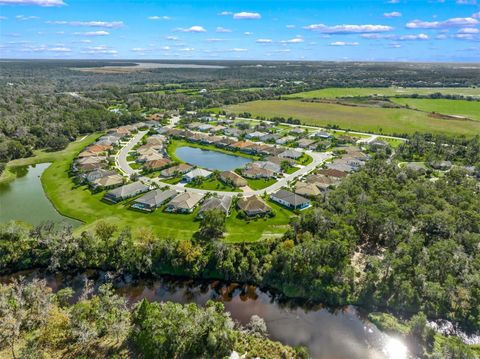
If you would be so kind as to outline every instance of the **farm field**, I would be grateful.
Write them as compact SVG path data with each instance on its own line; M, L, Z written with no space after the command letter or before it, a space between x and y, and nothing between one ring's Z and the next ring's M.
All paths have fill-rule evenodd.
M468 117L468 118L480 121L480 101L451 100L445 99L423 99L401 98L392 98L391 100L396 103L403 105L409 105L409 107L423 111L430 112L435 112L447 115L454 115Z
M199 226L199 222L195 220L196 213L186 215L166 213L159 209L152 213L144 213L128 209L128 201L112 205L101 201L104 193L93 194L84 186L79 187L74 184L68 174L71 162L78 152L89 143L94 141L98 135L91 135L76 146L72 146L53 162L44 172L41 179L46 194L55 207L62 215L82 221L86 224L75 230L79 232L94 227L99 220L103 220L117 224L121 227L129 227L135 232L143 228L149 228L162 238L190 239ZM226 223L227 233L225 242L250 242L274 236L280 236L286 231L292 212L272 202L268 204L274 209L276 216L272 218L253 220L249 222L236 218L237 213L234 208Z
M389 87L387 88L329 88L304 92L296 93L284 96L286 98L332 98L354 96L370 96L375 95L388 96L407 95L416 94L427 95L435 93L449 94L454 95L473 96L480 97L480 88L411 88Z
M393 109L366 107L358 107L321 103L303 102L299 100L259 100L224 107L226 110L235 113L249 112L254 116L260 116L268 118L275 117L292 117L300 120L303 124L319 126L337 125L342 129L393 135L412 134L416 132L471 136L480 133L480 122L451 119L441 119L429 117L429 113L405 109Z

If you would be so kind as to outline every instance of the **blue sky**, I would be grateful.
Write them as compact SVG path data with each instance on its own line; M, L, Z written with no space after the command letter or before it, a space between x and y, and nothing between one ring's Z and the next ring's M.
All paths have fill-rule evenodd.
M103 0L0 0L0 56L4 58L129 59L213 59L296 60L429 61L480 61L480 5L479 0L386 0L382 1L262 0L251 1L223 0L142 1L136 0L121 1Z

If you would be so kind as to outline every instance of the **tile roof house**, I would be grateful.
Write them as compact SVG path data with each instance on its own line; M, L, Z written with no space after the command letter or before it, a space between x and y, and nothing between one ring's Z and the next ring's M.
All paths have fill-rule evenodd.
M91 184L90 184L93 190L104 189L108 189L120 186L124 183L124 179L121 175L117 174L111 174L113 175L104 176L92 181Z
M283 152L278 155L280 157L286 158L297 159L301 157L303 155L302 152L290 149Z
M187 173L189 171L193 168L193 166L183 163L172 167L170 167L161 171L161 176L166 178L175 176L175 175Z
M303 148L310 148L312 145L316 143L316 141L311 139L300 139L298 142L298 147Z
M259 139L262 137L266 135L266 133L257 131L253 132L252 132L246 135L245 134L245 138L250 139L258 138Z
M136 199L133 202L132 208L138 209L146 211L152 211L160 207L165 203L178 194L175 190L171 189L163 190L157 189L152 191L151 191Z
M201 168L196 168L190 171L185 174L184 173L183 180L185 180L187 182L191 182L196 179L199 178L207 178L211 176L212 174L212 172Z
M265 179L273 178L275 177L275 173L269 170L257 167L251 167L249 168L244 168L242 171L242 175L247 178L254 179L264 178Z
M305 182L316 185L321 191L326 191L330 186L334 186L340 182L341 181L337 178L324 176L325 175L317 175L314 174L310 175L305 178Z
M203 199L203 194L198 193L194 192L184 192L179 194L170 201L167 206L165 210L168 212L181 213L192 213L195 208L199 202Z
M272 210L270 206L259 196L252 196L247 198L243 197L238 200L237 205L240 210L244 211L246 215L250 217L260 215L264 215L270 213Z
M327 139L333 137L330 133L323 131L317 131L311 135L311 137Z
M296 140L296 138L292 136L288 135L276 140L276 143L280 145L284 145L290 142L292 142Z
M145 162L144 167L147 170L151 171L155 171L160 170L171 164L173 162L169 159L165 158L160 158L162 159L153 160Z
M260 168L268 170L274 173L275 174L279 174L282 172L281 169L281 165L278 164L273 162L267 161L256 161L254 162L249 163L244 167L249 168Z
M135 196L139 194L147 192L150 188L137 180L136 182L130 183L114 189L108 192L104 195L103 199L110 202L116 203Z
M270 199L292 210L301 210L310 207L310 200L302 196L292 192L282 189L270 195Z
M219 179L223 182L227 184L230 184L236 187L243 187L248 185L248 183L243 177L236 173L232 171L224 171L219 174Z
M154 150L150 151L137 157L136 162L141 163L164 159L163 155Z
M324 176L330 177L343 178L347 176L348 174L345 172L334 169L321 169L316 172L319 174L326 175Z
M100 178L116 174L117 173L113 170L101 169L96 169L81 176L83 180L87 182L87 183L91 183Z
M294 192L299 195L307 197L315 197L321 194L321 192L318 187L314 184L312 183L308 183L300 181L298 181L295 186L295 188Z
M230 212L230 208L232 203L232 197L230 196L224 195L226 196L216 197L212 197L206 200L202 205L199 211L198 216L201 217L204 212L209 210L218 209L223 212L226 216L228 216Z

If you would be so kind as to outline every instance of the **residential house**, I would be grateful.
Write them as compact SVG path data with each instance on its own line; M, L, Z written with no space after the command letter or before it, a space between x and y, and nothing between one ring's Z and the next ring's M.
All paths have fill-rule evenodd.
M223 132L226 128L226 127L221 125L218 125L214 126L208 131L212 134L219 133L219 132Z
M304 197L293 192L288 191L280 188L280 190L270 195L271 200L283 205L292 210L300 210L310 207L310 200Z
M299 195L301 196L308 197L316 197L320 195L321 193L320 189L313 183L308 183L301 181L297 181L294 192Z
M212 174L212 172L201 168L196 168L188 172L183 176L183 180L187 182L191 182L195 180L196 179L204 179L210 177Z
M237 205L240 210L244 212L247 216L251 217L258 216L262 216L268 214L272 211L271 207L259 196L252 196L248 197L243 197L238 200Z
M274 142L280 138L280 135L276 134L266 134L258 138L263 142Z
M243 177L236 173L232 171L225 171L220 173L219 178L221 181L227 184L232 185L236 187L244 187L248 185L248 183Z
M121 175L114 173L116 174L113 174L98 178L94 180L90 183L91 188L94 190L98 190L109 189L117 187L123 185L124 181L124 179Z
M246 135L245 134L245 138L250 139L259 139L267 134L263 132L255 131L256 132L252 132Z
M147 211L152 211L160 207L165 203L170 200L177 195L176 191L172 189L163 190L159 189L151 191L136 199L133 202L132 208Z
M303 148L309 148L316 143L316 140L308 139L301 139L296 143L298 143L298 147Z
M318 131L314 133L310 136L312 137L326 139L328 139L333 137L330 133L323 131Z
M303 128L301 128L297 127L293 129L288 133L294 136L301 136L306 134L308 132Z
M285 136L276 140L276 144L283 145L285 145L296 140L296 137L295 137L288 135L286 136Z
M434 169L444 171L449 170L452 166L452 162L450 161L434 161L429 163L429 165Z
M168 212L179 213L192 213L197 205L198 205L203 198L203 194L195 192L183 192L174 197L168 204L165 210Z
M242 171L242 175L247 178L252 179L261 179L259 178L268 179L273 178L275 177L275 173L269 170L257 167L252 167L248 168L244 168Z
M161 176L166 178L173 177L177 175L186 173L191 170L194 167L188 164L183 163L163 170L160 173Z
M211 130L214 126L213 126L209 124L202 124L196 128L198 129L198 130L202 132L207 132Z
M282 158L288 158L297 160L298 159L301 157L302 157L303 153L299 151L291 149L289 149L279 154L278 156Z
M334 169L321 169L317 171L317 173L328 177L332 177L340 179L345 177L349 174L348 173Z
M83 174L80 176L82 180L90 184L91 183L100 178L105 177L116 174L115 170L98 169L87 173Z
M130 183L114 189L108 192L104 195L103 199L110 202L117 203L124 200L135 196L139 194L147 192L150 188L137 180L136 182Z
M173 162L169 159L165 158L160 158L162 159L158 159L145 162L144 167L147 171L157 171L163 169L172 163Z
M206 200L202 205L199 211L198 215L200 218L202 217L204 212L210 210L217 209L221 211L227 216L229 215L232 202L232 197L230 196L224 195L226 196L216 197L212 197Z
M337 178L324 176L325 175L313 174L311 175L310 175L305 178L305 182L312 184L313 184L318 187L319 190L323 191L327 191L330 186L335 186L341 181Z
M139 163L144 163L153 161L157 160L161 160L164 159L163 155L154 150L150 151L137 157L136 162Z
M287 162L290 166L292 166L296 164L296 161L292 159L288 158L283 158L276 156L269 156L265 158L265 161L268 161L276 164L279 166L281 166L283 162Z
M269 161L257 161L249 163L244 167L249 168L254 168L252 167L259 168L260 168L268 170L274 173L275 174L279 174L282 172L281 167L280 165Z

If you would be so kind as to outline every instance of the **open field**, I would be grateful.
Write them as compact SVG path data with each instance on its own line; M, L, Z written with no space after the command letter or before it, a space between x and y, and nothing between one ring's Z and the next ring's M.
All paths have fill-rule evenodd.
M401 98L392 98L391 100L396 103L403 105L407 105L412 108L428 112L436 112L441 114L457 116L461 116L480 121L480 101L451 100L447 99L423 99Z
M332 98L354 96L370 96L375 95L388 96L407 95L416 94L427 95L435 93L480 97L480 88L411 88L390 87L386 88L329 88L311 91L296 93L284 96L286 98Z
M291 117L301 120L302 124L321 126L336 125L343 129L392 135L412 134L416 132L471 136L480 133L480 122L457 119L441 119L429 117L428 113L406 109L395 109L346 106L334 104L306 102L298 100L262 100L237 104L224 107L228 111L236 113L249 112L254 116L262 116L268 118L277 116L286 118Z
M130 227L135 232L142 228L148 228L158 235L163 238L167 237L189 239L198 228L199 222L195 220L195 213L186 215L165 213L160 209L152 213L142 213L128 209L128 204L124 202L112 205L101 201L103 193L92 194L85 186L77 187L68 175L69 168L72 160L81 149L96 138L93 134L76 146L71 146L61 158L56 158L52 164L43 174L41 179L47 196L62 215L77 219L87 223L76 230L79 232L94 227L97 221L104 220L116 224L120 227ZM227 220L227 242L250 242L273 236L281 236L286 230L290 218L293 214L289 211L273 203L270 203L276 214L274 218L255 220L248 222L236 218L236 210L232 210L232 214Z

